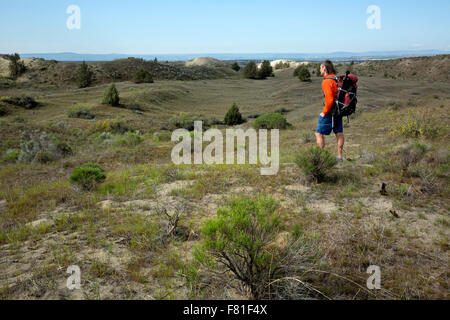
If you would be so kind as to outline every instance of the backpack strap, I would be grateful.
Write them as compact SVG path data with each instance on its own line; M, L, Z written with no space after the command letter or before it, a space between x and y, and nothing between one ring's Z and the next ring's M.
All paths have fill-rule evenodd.
M323 81L330 79L335 81L338 88L338 93L339 91L339 81L337 76L332 77L331 75L330 77L326 77ZM335 106L333 106L332 113L332 127L334 130L334 118ZM335 100L334 104L337 105L338 103L338 101L336 97Z
M335 80L338 85L338 77L334 76L336 77L328 77L324 79L324 81L328 79L333 80Z

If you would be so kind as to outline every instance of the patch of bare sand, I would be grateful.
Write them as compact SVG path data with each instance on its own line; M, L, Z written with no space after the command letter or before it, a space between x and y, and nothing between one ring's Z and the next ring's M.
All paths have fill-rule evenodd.
M73 208L69 208L64 206L59 206L54 210L50 212L46 212L44 211L39 214L36 220L35 220L26 224L29 226L33 228L40 226L46 225L49 226L53 226L54 224L54 219L55 219L62 216L63 215L71 215L77 213L76 208L72 207Z
M234 194L250 194L255 192L255 188L254 188L250 186L237 186L239 187L235 187L231 188L231 193Z
M182 181L177 181L170 183L161 185L158 191L157 190L158 197L164 197L170 195L170 193L174 190L184 188L192 185L194 181L186 180L180 180Z
M125 244L116 241L106 248L93 248L87 245L85 237L76 233L70 234L61 234L49 233L38 241L26 241L14 251L10 250L9 245L0 246L0 288L10 288L7 290L13 291L15 299L71 299L75 300L90 299L154 299L157 290L164 289L158 282L151 277L152 264L141 270L141 274L147 279L147 283L140 283L133 281L116 281L113 277L98 277L91 273L92 264L97 261L106 265L109 273L115 274L119 277L127 277L127 266L133 258L133 253L129 251ZM61 245L73 238L77 238L77 249L72 252L71 264L79 265L81 272L81 290L68 290L67 281L66 265L60 265L58 256L64 254ZM40 273L50 267L51 273ZM179 293L177 297L184 298L188 297ZM181 287L182 283L177 284Z
M333 201L325 200L314 200L308 202L307 206L310 210L314 210L327 214L332 214L333 212L337 212L339 209Z
M8 60L1 57L0 58L0 76L7 77L9 74L9 62Z
M375 213L381 213L390 214L389 211L393 209L393 204L391 200L387 198L383 197L376 198L372 198L366 197L368 198L362 198L360 199L363 205L368 208L369 211Z
M208 216L216 214L218 208L225 205L226 203L226 198L224 195L216 194L206 194L198 204L197 207L202 209L203 211L207 213Z
M310 188L306 186L299 183L295 183L297 184L287 185L284 187L286 191L303 192L307 192L311 189Z
M146 214L150 214L159 208L164 207L168 212L176 210L180 205L182 201L170 195L173 190L183 188L192 185L193 181L187 181L183 180L161 185L157 191L157 195L156 199L139 199L122 202L118 202L111 200L104 200L96 204L98 207L104 210L125 209L130 209L142 213Z
M37 58L24 58L20 60L23 61L27 69L33 70L36 69L40 68L42 64L42 60L41 60ZM0 57L0 76L7 77L9 76L9 65L10 61L9 60L4 58L5 57Z

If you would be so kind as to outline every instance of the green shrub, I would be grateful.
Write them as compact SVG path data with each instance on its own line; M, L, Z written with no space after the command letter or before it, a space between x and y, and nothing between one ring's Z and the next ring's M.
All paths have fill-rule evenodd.
M131 132L127 132L124 137L124 138L118 141L120 145L121 144L123 145L132 146L130 147L136 146L142 142L143 140L143 138L139 135L137 133Z
M84 62L80 65L76 78L77 82L79 88L84 88L89 87L93 83L94 73L88 65Z
M20 95L22 96L16 97L4 98L3 101L16 106L22 107L26 109L34 109L38 104L34 99L33 97L24 95Z
M233 104L226 114L224 119L224 123L229 126L242 124L244 122L242 116L236 103L233 103Z
M13 120L14 122L19 123L24 123L28 121L22 116L18 115L19 116L15 116Z
M153 78L149 71L142 69L141 69L136 72L134 80L135 83L154 83Z
M72 149L67 143L63 142L60 142L56 144L57 154L61 155L63 157L67 157L73 155L73 153Z
M238 63L236 62L234 62L231 67L232 69L233 70L237 72L240 71L241 68L240 67Z
M67 113L67 114L69 118L89 119L93 119L96 117L93 113L91 108L83 105L79 105L77 104L69 109Z
M291 126L291 125L282 114L276 113L268 113L263 115L262 115L257 118L254 123L254 128L257 129L285 129Z
M281 108L280 108L274 111L274 113L284 114L288 114L286 113L290 112L290 110L283 107Z
M217 216L204 223L201 230L203 238L199 245L195 247L192 268L199 270L202 265L220 277L220 274L227 278L219 281L230 281L227 274L230 273L250 290L254 299L291 299L296 300L308 298L315 295L309 292L305 283L309 281L304 278L305 270L314 268L320 260L321 254L314 240L310 240L305 237L299 226L292 228L292 232L282 231L286 227L281 224L281 217L278 211L280 207L279 203L269 197L260 196L255 198L242 197L231 200L226 207L219 208ZM188 273L186 276L195 283L198 278L198 271L193 275Z
M83 166L75 168L70 178L71 183L76 184L84 190L89 191L94 189L96 185L102 182L106 179L106 176L103 169L97 164L93 163L88 163Z
M97 121L91 125L90 129L91 133L96 132L106 132L119 134L123 134L129 131L131 131L131 128L123 121L117 118L116 119L110 120L101 120Z
M307 143L311 142L313 140L313 136L311 132L304 132L301 134L301 138L302 142L306 144Z
M303 66L299 66L299 67L295 69L294 74L296 76L302 81L305 82L310 82L311 80L311 75L307 67Z
M157 132L154 136L157 141L171 141L172 133L170 131L164 130L160 132Z
M425 155L429 150L428 146L419 142L414 143L402 148L398 151L399 161L400 166L403 171L407 171L410 165L414 164L420 161Z
M259 113L252 113L248 115L247 118L250 119L255 119L261 116L263 114Z
M46 151L41 151L37 152L33 161L44 164L50 162L54 160L54 158L52 154L50 152Z
M267 248L269 244L275 237L280 229L280 217L277 211L279 205L271 198L262 198L255 200L242 198L231 201L228 206L219 209L217 217L206 222L202 228L203 242L194 252L196 260L203 264L208 264L208 260L212 258L233 273L235 277L249 287L255 299L267 298L267 285L277 272L277 268L273 261L273 255Z
M202 115L192 114L182 112L177 115L169 119L169 125L174 128L181 128L190 131L194 130L194 122L197 121L202 121L203 123L203 129L205 129L211 125L210 119L209 119Z
M290 63L289 62L285 62L281 61L275 65L275 68L276 70L289 68L290 67Z
M7 115L8 113L8 111L6 107L0 105L0 117L3 116Z
M321 74L320 68L320 64L321 63L317 64L315 68L316 68L316 75L319 77L323 76Z
M257 74L259 79L265 79L273 75L273 68L268 60L264 60L261 65L260 69L258 70L258 74Z
M258 72L256 64L254 61L250 61L244 68L243 70L243 74L245 78L250 79L257 79L258 77Z
M437 122L433 121L430 114L424 111L420 113L412 113L404 120L400 122L397 126L392 132L392 134L406 137L407 138L414 138L416 139L427 138L431 139L437 137L440 133L441 129Z
M312 147L307 150L300 153L297 157L295 162L301 169L305 175L309 180L314 180L318 182L322 182L326 176L330 171L336 164L336 159L331 155L329 151L316 147Z
M8 150L3 158L2 157L2 162L13 162L17 161L20 153L20 151L16 150Z
M301 65L297 66L294 70L293 75L294 77L298 77L300 72L304 67L305 69L305 66L304 65Z
M106 105L116 106L120 105L119 104L120 99L118 90L116 88L115 84L111 84L104 92L103 96L102 103Z
M21 133L20 141L21 150L18 161L23 162L33 162L48 163L46 162L57 160L72 154L71 148L65 143L59 141L53 136L39 130L34 130L32 131L26 130Z
M102 140L100 141L110 140L114 139L114 136L109 132L103 132L98 135L98 139Z

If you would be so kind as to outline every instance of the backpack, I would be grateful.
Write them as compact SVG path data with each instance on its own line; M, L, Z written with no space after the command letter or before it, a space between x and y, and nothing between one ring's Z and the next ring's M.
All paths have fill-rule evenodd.
M356 112L357 98L357 94L358 84L357 86L358 78L347 70L346 75L342 75L338 78L329 78L335 80L338 86L337 95L335 105L332 112L333 117L340 117L349 116Z

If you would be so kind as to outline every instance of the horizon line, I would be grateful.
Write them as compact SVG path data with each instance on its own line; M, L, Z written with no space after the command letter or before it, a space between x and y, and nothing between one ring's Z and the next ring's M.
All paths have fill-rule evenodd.
M115 52L99 53L98 52L92 53L83 53L71 51L37 52L20 52L20 54L68 54L91 55L186 55L209 54L228 54L232 55L247 54L294 54L317 55L326 55L339 53L342 54L354 54L377 53L385 53L408 52L425 52L429 51L444 52L449 52L450 54L450 49L400 49L398 50L390 50L356 51L343 51L321 52L185 52L169 53L165 52L155 53L119 53Z

